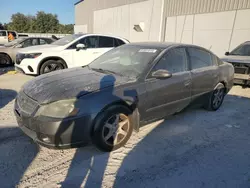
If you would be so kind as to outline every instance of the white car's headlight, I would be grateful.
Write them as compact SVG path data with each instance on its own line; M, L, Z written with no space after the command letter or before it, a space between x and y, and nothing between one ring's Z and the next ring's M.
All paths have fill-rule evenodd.
M38 57L43 53L32 53L28 54L24 54L24 58L33 59Z
M70 99L68 100L62 100L45 105L40 107L35 116L42 116L58 118L63 118L72 117L77 115L79 111L79 108L76 108L76 105L77 99Z

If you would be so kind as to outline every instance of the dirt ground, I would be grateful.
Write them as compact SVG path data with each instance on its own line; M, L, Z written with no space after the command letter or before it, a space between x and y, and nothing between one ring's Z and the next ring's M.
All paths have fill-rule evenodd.
M123 187L193 187L205 187L209 188L216 187L220 188L227 187L250 187L250 115L250 88L244 89L239 86L235 86L226 98L220 110L216 112L208 112L202 109L193 109L143 127L138 134L134 134L125 147L111 153L103 153L91 146L77 149L61 150L51 150L39 146L22 133L18 127L13 114L13 101L18 91L25 82L33 78L19 74L5 74L6 71L0 71L0 177L1 187L7 188L16 186L21 187Z

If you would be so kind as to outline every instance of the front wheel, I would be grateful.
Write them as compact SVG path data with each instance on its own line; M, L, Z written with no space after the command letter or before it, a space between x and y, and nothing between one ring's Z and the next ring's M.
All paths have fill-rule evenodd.
M40 74L44 74L55 71L64 69L64 68L63 64L59 61L53 60L49 60L44 63L42 65L40 69Z
M206 109L211 111L215 111L219 109L221 106L224 100L225 94L225 86L221 83L219 83L214 91L210 94L209 99L206 105L205 106Z
M93 133L92 140L93 142L100 150L108 152L115 150L125 145L131 136L133 130L133 126L132 121L130 115L131 117L132 112L127 107L119 105L117 105L109 108L102 112L97 118L94 132Z

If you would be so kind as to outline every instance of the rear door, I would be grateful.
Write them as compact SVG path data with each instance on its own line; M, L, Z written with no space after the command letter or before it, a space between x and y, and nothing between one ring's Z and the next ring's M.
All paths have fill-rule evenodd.
M146 113L145 117L141 117L146 120L151 119L157 119L174 113L180 111L184 108L190 103L191 99L191 74L188 68L187 60L187 56L185 48L175 48L167 51L160 60L153 68L149 75L148 79L146 81L147 99L148 97L146 108ZM161 69L167 70L172 73L172 77L165 79L157 79L150 76L154 72Z
M208 93L213 90L216 84L218 83L219 79L218 66L214 59L212 54L206 50L201 48L189 47L187 51L188 51L189 60L191 68L192 84L192 98L194 99L198 97Z

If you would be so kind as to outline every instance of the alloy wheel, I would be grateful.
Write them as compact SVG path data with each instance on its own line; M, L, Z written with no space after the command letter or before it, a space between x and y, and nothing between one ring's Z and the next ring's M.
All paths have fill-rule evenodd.
M130 122L128 116L127 116L124 114L118 114L111 116L106 122L104 125L102 134L103 138L106 143L106 144L115 146L116 145L120 144L126 137L129 131L130 127Z
M44 69L44 73L48 73L54 71L63 69L61 65L59 64L54 63L52 64L47 65Z
M216 109L217 108L221 105L223 100L224 94L224 88L219 89L215 90L212 103L214 108Z

